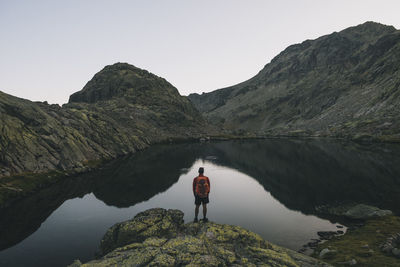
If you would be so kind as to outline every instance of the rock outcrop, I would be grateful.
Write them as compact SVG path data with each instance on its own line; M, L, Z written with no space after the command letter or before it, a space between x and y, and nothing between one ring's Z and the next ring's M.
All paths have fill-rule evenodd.
M336 216L345 217L349 219L361 220L365 220L370 218L387 216L389 215L393 215L393 212L389 210L383 210L376 207L364 204L348 204L346 205L340 205L335 207L325 206L321 206L317 208L317 211L322 214L330 214Z
M167 210L158 208L145 211L138 214L131 220L117 224L108 230L101 242L101 258L82 265L78 260L72 266L329 266L317 260L284 248L279 247L264 240L258 235L237 226L224 225L211 222L207 223L193 223L183 224L183 213L178 210Z
M62 106L54 105L49 105L45 102L33 102L8 95L0 91L0 177L29 172L44 172L55 169L59 170L82 169L91 162L106 158L112 158L142 149L153 143L167 141L173 139L201 137L206 130L205 123L201 116L186 97L180 96L176 88L164 79L145 71L125 63L118 63L107 67L94 76L81 91L71 95L69 103Z
M208 93L188 95L190 99L201 112L213 123L237 133L252 132L258 135L323 136L345 137L355 139L372 139L400 141L400 89L400 32L393 27L371 22L366 23L324 36L314 40L307 40L302 43L290 46L277 56L254 77L240 84Z

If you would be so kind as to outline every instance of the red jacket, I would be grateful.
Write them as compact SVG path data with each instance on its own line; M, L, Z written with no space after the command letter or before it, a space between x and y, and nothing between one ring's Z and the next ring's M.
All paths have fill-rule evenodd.
M210 187L211 189L209 178L203 175L199 175L199 176L194 178L193 181L193 194L196 195L195 192L195 190L198 178L198 177L202 176L200 177L205 177L207 182L209 186L209 191L208 189L207 195L210 191Z

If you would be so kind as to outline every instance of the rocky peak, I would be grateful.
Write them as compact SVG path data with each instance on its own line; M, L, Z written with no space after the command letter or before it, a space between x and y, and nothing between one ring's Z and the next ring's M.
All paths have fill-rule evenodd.
M389 26L382 24L370 21L369 21L362 24L352 27L350 27L340 32L341 35L353 40L355 40L363 42L368 42L375 41L384 35L392 33L396 31L396 30L393 26Z
M71 95L69 101L70 103L75 102L83 102L92 103L106 100L117 97L140 98L141 95L149 95L149 91L159 91L159 93L166 93L162 91L167 90L167 93L178 93L176 89L164 79L157 76L147 71L126 63L114 63L116 64L106 66L99 72L86 84L82 90Z
M273 72L283 69L292 73L298 71L302 72L316 68L330 66L339 64L341 69L343 64L348 65L352 65L357 63L359 59L356 55L363 47L366 48L370 45L375 43L382 37L398 31L392 26L388 26L374 22L365 22L365 23L337 32L328 35L322 36L314 40L307 40L299 44L295 44L290 46L283 51L270 62L273 64L267 64L264 71L269 75ZM288 63L291 64L291 68L284 68Z

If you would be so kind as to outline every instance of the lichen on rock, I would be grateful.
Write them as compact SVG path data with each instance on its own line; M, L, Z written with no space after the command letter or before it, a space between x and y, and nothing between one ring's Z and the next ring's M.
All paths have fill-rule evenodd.
M102 257L84 264L81 266L294 266L329 266L323 262L275 245L264 240L260 236L241 227L211 222L207 223L190 223L184 224L182 211L176 210L168 210L157 208L139 213L131 220L116 224L108 230L101 242L100 248ZM75 267L80 261L74 261Z
M167 210L159 208L151 209L137 214L133 220L125 221L127 222L118 223L109 229L101 241L100 248L101 254L103 255L111 251L116 248L133 243L139 243L145 241L143 244L150 247L158 247L162 243L162 239L165 244L167 238L175 237L183 224L183 212L176 210Z

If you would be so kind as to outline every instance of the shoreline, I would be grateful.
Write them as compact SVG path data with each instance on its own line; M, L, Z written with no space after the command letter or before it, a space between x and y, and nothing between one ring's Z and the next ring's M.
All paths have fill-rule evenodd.
M324 242L319 244L311 255L313 257L324 261L335 266L338 265L351 265L374 266L398 266L400 259L400 254L395 255L396 251L400 245L399 241L392 237L400 235L400 217L395 215L389 215L387 216L371 218L364 220L362 225L348 229L343 235L338 236L334 236L330 239ZM385 252L384 248L389 239L393 244Z

